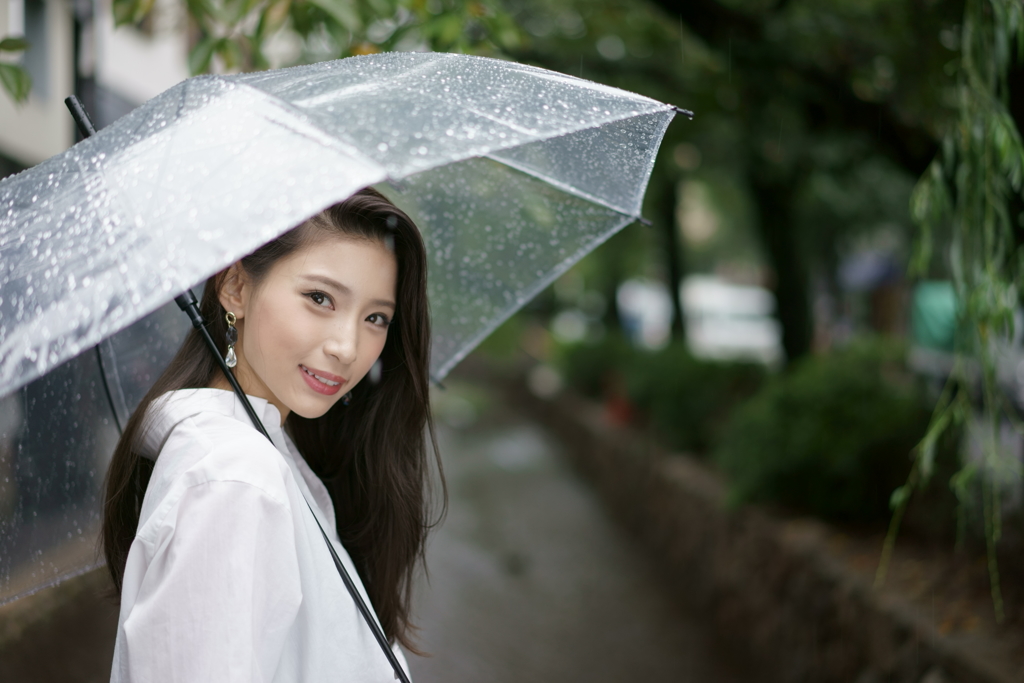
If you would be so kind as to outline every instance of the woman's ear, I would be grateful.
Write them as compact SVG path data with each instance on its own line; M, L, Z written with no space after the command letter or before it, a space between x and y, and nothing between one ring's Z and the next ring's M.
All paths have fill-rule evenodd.
M243 318L250 290L248 277L238 261L227 269L219 284L218 298L225 311L232 311L239 320Z

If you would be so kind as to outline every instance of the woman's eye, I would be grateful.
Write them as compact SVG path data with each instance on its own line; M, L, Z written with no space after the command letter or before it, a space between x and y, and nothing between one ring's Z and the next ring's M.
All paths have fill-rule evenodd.
M373 324L383 326L381 327L386 327L390 324L390 320L386 316L382 314L375 313L368 316L367 320Z
M323 306L325 303L330 304L330 299L324 292L315 291L306 294L313 302L319 306Z

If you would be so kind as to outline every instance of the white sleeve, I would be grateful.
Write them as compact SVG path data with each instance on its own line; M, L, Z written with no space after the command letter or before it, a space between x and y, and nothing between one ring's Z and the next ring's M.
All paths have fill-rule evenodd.
M168 514L156 550L141 582L139 593L123 625L128 680L138 683L242 683L270 681L274 676L290 626L295 618L302 598L291 508L251 484L233 481L211 481L188 488L175 508Z

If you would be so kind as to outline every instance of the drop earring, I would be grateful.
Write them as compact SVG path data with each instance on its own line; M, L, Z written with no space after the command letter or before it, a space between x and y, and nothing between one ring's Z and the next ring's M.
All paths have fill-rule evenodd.
M228 325L225 337L227 344L227 350L225 358L225 364L230 368L234 368L237 363L237 357L234 348L238 338L238 333L234 323L238 320L234 313L229 311L225 314L225 319Z
M341 397L341 401L342 405L347 406L350 404L352 394L351 390Z

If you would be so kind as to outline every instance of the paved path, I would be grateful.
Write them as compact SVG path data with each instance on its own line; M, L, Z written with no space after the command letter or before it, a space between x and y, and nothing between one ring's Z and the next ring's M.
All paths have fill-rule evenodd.
M539 427L493 403L472 425L472 403L462 396L477 394L477 403L489 401L475 387L454 386L438 400L439 434L450 492L450 508L444 525L433 534L428 553L430 580L419 587L417 614L422 645L433 657L410 659L416 683L586 682L590 683L652 681L724 683L751 679L730 666L713 646L703 622L681 612L668 598L665 580L603 511L593 493L558 459L558 447ZM460 430L444 424L445 417L463 426Z

